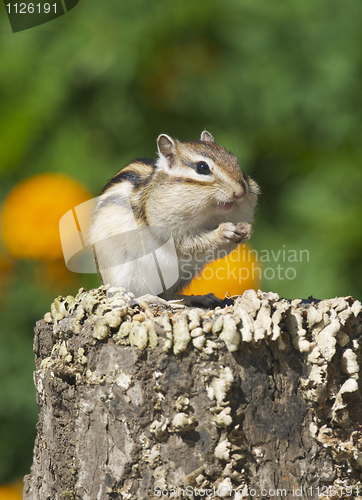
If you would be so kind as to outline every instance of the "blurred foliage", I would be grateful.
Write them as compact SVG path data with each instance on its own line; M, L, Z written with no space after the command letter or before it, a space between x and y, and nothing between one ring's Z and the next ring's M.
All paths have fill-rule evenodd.
M96 196L107 179L134 157L155 157L157 134L164 132L184 140L197 139L203 128L209 129L219 143L238 156L245 171L261 185L262 193L251 243L259 252L268 251L309 250L309 261L282 262L282 252L277 262L264 262L264 267L294 267L296 279L286 279L283 273L274 279L264 279L263 288L290 298L313 295L319 299L346 294L362 299L361 270L362 231L359 224L362 205L361 79L362 75L362 3L356 0L314 0L281 2L277 0L212 0L197 2L193 0L131 0L88 1L82 1L68 14L50 23L12 35L4 6L0 4L0 202L24 178L44 172L58 172L72 176ZM37 412L31 373L33 369L32 338L34 323L47 311L54 296L76 292L79 286L96 286L97 278L93 276L69 276L61 263L14 260L3 245L0 249L1 330L0 337L0 482L29 471Z

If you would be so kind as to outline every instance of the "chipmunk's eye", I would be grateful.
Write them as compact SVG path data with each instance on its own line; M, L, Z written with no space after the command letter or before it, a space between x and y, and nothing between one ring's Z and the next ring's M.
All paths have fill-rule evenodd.
M199 174L206 175L210 175L211 173L210 167L209 166L206 162L202 161L201 161L197 163L196 168L196 172Z

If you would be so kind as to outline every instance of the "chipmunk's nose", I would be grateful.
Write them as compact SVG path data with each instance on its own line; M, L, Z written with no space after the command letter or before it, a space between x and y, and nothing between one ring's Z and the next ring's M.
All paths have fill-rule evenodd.
M243 186L239 186L235 188L233 194L234 198L238 198L236 199L243 197L245 193L245 190Z
M234 198L238 199L244 197L247 192L247 188L246 184L243 179L240 183L239 185L239 183L234 187L233 194Z

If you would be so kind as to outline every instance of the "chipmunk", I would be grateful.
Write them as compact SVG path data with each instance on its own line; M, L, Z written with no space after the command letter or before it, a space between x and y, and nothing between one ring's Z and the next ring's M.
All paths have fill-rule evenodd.
M104 187L94 209L88 240L93 249L99 270L104 283L111 286L124 287L138 296L149 293L168 299L183 297L185 304L206 307L216 306L221 302L212 293L202 296L188 296L179 294L206 262L217 259L220 251L227 255L240 243L247 241L251 235L251 225L259 191L258 185L241 171L237 158L215 142L213 137L208 131L203 131L200 140L181 142L163 133L157 138L158 159L135 159L115 175ZM216 256L210 260L210 251Z

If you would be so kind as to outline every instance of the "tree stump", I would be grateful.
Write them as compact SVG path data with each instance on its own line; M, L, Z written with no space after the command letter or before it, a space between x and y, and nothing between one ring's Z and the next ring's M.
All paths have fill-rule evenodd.
M76 297L57 297L45 318L36 324L34 347L36 358L35 384L40 411L31 473L25 477L24 500L70 499L85 500L179 498L211 499L285 498L362 498L362 404L359 371L361 356L361 304L350 297L319 301L284 300L273 293L247 291L230 306L209 311L184 307L176 302L135 302L123 289L103 287L89 292L81 289Z

